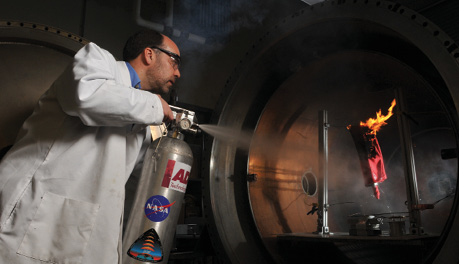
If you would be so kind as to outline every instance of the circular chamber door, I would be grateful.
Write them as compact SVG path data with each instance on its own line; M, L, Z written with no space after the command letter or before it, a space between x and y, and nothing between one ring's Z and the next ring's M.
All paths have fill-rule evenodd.
M75 35L53 27L37 24L14 21L0 21L0 57L1 63L0 78L2 82L0 88L2 93L0 107L1 114L0 121L0 149L4 149L13 144L19 129L24 121L31 113L38 99L70 62L74 54L88 41Z
M214 136L207 157L209 178L205 183L205 207L211 235L218 253L233 263L257 263L266 262L289 263L312 263L332 261L339 263L404 263L457 262L459 258L455 251L459 243L454 237L459 231L459 220L457 216L458 134L459 77L458 46L439 28L422 16L402 6L383 1L329 1L298 12L271 30L254 45L228 81L223 102L218 108L214 123L239 138ZM379 130L351 129L379 115L385 117ZM322 208L326 208L328 234L320 229L325 223ZM319 146L326 146L326 156ZM328 118L323 122L324 112Z

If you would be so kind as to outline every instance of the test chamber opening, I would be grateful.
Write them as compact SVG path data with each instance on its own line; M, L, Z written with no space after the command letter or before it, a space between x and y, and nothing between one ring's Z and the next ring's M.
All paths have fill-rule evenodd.
M277 261L296 255L312 261L320 261L334 254L322 254L316 258L312 248L338 253L335 261L390 261L403 264L404 258L389 258L399 251L395 245L401 243L410 246L420 241L407 239L412 235L408 214L415 207L421 215L425 250L411 251L406 255L421 263L439 252L439 247L448 239L445 230L451 228L456 212L455 197L457 182L457 158L443 159L441 153L446 149L456 149L458 137L456 78L448 73L458 71L455 55L422 28L415 32L409 25L418 21L406 20L406 14L386 10L387 6L375 6L345 3L341 5L318 7L293 16L264 37L226 84L229 91L218 115L218 124L253 131L249 152L233 150L223 141L213 140L210 160L208 194L211 199L220 200L235 194L248 194L245 201L238 196L222 204L211 203L211 215L220 224L212 230L220 235L221 247L232 253L228 256L233 262L246 261L250 253L254 259L267 254ZM393 116L377 135L388 179L378 184L380 199L376 199L374 190L365 186L357 150L347 127L374 116L379 109L386 111L397 94L402 94L406 103L400 115L404 116L412 145L412 156L420 205L435 205L433 210L409 205L407 182L405 178L407 163L403 148L405 140L401 135L400 117ZM304 172L310 170L316 174L320 186L317 113L324 108L328 113L328 175L328 217L330 232L337 234L343 233L348 237L324 241L294 234L313 234L317 229L317 214L307 214L319 202L317 196L308 196L305 190ZM360 227L359 220L372 226L360 243L349 241L350 229ZM407 222L403 236L390 236L391 216ZM257 174L257 181L226 181L225 172L231 175ZM377 235L384 245L378 248L367 241L377 241L371 235ZM252 240L260 242L242 249L240 245ZM302 250L291 245L303 243L308 244ZM440 54L445 56L440 60L435 59ZM279 240L286 243L279 248ZM395 28L393 21L399 22ZM237 117L230 113L240 113ZM392 223L401 228L401 224Z

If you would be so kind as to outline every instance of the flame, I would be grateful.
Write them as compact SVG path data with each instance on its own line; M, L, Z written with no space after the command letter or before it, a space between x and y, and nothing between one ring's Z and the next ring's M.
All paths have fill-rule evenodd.
M395 98L392 102L387 114L388 115L382 115L381 110L380 108L378 112L376 112L376 118L370 118L364 122L360 121L360 126L367 127L372 131L369 133L376 135L376 132L379 131L382 126L387 124L385 121L389 119L393 114L393 108L394 108L396 104Z

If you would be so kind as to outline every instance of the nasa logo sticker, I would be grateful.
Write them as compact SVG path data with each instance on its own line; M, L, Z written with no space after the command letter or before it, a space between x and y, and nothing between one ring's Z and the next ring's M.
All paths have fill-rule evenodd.
M175 202L171 203L169 201L166 197L160 195L157 195L150 197L147 201L144 209L146 217L150 220L154 222L160 222L166 219L170 213L171 207Z

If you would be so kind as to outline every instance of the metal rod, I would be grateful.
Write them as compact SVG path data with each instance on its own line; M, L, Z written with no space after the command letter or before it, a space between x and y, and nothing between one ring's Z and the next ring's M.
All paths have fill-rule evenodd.
M403 159L407 198L407 204L409 212L410 230L410 234L415 235L420 235L424 233L421 221L421 211L415 208L419 203L419 197L416 174L412 140L409 119L405 114L406 104L403 94L402 89L399 87L396 91L396 101L398 106L396 111L400 137Z
M166 1L166 9L167 15L165 19L165 22L166 26L171 27L173 27L174 7L174 0L168 0L170 1Z
M319 137L318 139L319 143L319 174L321 178L320 184L318 191L318 202L319 206L318 213L318 225L317 232L324 234L329 234L328 219L328 158L328 114L326 110L321 110L323 111L319 111L319 129L318 133Z

